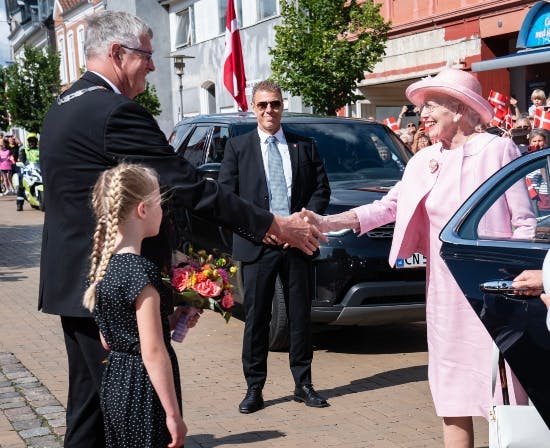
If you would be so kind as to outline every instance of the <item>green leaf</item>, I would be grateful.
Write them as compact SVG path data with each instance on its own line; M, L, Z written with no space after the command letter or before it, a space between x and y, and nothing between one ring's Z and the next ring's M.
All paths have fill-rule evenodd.
M376 64L382 60L390 26L379 13L381 5L369 0L358 5L356 0L280 0L282 23L276 26L275 45L269 52L272 57L271 67L274 79L284 89L295 95L301 96L305 104L313 107L316 113L334 115L338 109L360 98L356 93L357 82L363 79L365 72L372 72Z

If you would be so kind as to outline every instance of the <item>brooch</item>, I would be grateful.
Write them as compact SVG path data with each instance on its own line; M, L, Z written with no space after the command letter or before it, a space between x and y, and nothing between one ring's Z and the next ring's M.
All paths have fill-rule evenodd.
M437 171L439 167L439 164L437 160L435 159L431 159L429 162L429 168L431 173L433 173Z

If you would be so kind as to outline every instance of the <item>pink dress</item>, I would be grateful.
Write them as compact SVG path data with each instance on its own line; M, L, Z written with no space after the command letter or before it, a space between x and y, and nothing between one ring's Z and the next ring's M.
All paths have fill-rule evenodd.
M407 257L417 250L428 257L427 276L426 315L429 360L428 365L429 383L437 414L442 417L481 416L487 417L492 402L491 391L491 368L492 340L468 302L439 254L441 243L438 235L454 213L473 191L498 168L495 164L502 166L519 154L511 141L483 134L470 141L467 146L445 151L437 144L418 152L408 164L402 181L380 201L355 209L361 225L361 233L388 222L396 221L390 264L394 264L396 256ZM479 229L479 234L528 238L533 236L536 223L525 190L508 192L484 218ZM510 389L511 402L526 403L525 393L514 377ZM512 234L511 221L515 229ZM514 208L509 203L518 204Z

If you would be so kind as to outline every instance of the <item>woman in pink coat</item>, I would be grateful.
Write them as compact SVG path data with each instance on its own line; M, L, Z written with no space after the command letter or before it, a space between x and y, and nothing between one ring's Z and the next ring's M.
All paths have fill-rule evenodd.
M471 75L460 70L446 69L434 77L421 80L407 87L406 94L410 101L421 108L421 115L429 129L429 137L437 143L415 154L406 167L402 180L381 200L337 215L321 216L304 212L323 232L351 228L361 235L374 228L395 221L395 227L389 261L392 266L398 257L406 258L419 251L428 257L427 274L426 314L429 359L428 366L430 387L437 414L443 418L445 447L473 447L473 429L472 416L487 416L492 403L491 390L491 366L492 340L466 299L439 254L441 245L439 233L458 208L479 185L500 168L521 154L511 140L486 133L475 133L476 124L490 122L494 110L481 95L480 83ZM525 185L518 183L507 191L485 215L478 229L479 236L533 238L536 224ZM525 393L517 381L511 381L511 402L526 403Z

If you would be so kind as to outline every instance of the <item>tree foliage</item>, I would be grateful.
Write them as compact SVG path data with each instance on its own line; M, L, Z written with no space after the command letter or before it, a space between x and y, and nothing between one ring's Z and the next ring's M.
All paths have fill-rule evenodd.
M154 116L159 116L161 113L160 102L157 95L155 87L148 82L146 82L145 91L135 97L134 100L144 107Z
M360 4L355 0L280 0L282 23L276 26L275 47L271 49L273 78L279 83L281 87L294 95L300 95L306 105L313 106L315 112L333 115L341 107L362 98L355 94L356 82L364 78L364 72L372 72L374 67L382 58L385 53L385 46L390 25L380 14L380 5L371 0L367 0Z
M6 87L5 98L7 108L9 112L12 125L20 126L31 132L39 132L45 114L60 91L59 54L51 48L45 52L41 49L25 46L22 57L4 70Z

